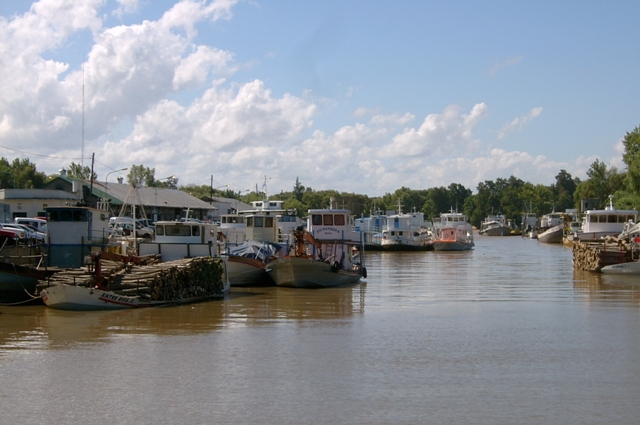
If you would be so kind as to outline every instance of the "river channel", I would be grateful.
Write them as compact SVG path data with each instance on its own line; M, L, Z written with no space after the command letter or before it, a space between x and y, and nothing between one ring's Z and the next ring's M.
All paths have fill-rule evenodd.
M367 279L354 286L313 290L269 287L235 289L223 300L177 307L115 312L64 312L40 306L0 307L0 424L387 424L638 424L640 385L640 277L615 277L573 270L571 249L518 237L476 237L476 248L470 252L367 253Z

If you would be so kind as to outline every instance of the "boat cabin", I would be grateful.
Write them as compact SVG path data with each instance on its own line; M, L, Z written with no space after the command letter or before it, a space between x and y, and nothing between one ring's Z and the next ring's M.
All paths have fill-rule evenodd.
M214 224L204 223L197 221L186 221L182 222L174 221L158 221L156 224L156 232L155 241L151 242L141 242L138 247L140 255L161 254L163 261L169 261L184 258L188 258L202 256L213 256L218 254L217 236L218 226Z

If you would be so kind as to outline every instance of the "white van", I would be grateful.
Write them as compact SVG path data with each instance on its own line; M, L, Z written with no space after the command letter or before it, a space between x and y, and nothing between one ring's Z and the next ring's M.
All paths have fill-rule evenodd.
M47 225L47 221L43 219L37 218L17 217L14 219L14 223L17 224L27 225L35 228L41 232L46 232Z

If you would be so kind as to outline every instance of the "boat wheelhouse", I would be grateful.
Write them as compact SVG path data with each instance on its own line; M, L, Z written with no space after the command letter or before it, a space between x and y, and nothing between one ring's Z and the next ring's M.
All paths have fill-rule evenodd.
M638 210L619 210L614 207L612 194L609 197L609 205L603 210L587 210L584 214L582 224L582 231L573 236L580 240L598 239L607 236L612 236L621 233L624 229L626 224L637 222Z

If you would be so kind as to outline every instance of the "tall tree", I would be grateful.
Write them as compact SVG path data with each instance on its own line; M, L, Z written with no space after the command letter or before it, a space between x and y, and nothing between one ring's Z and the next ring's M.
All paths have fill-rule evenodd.
M68 167L67 176L71 178L87 180L92 180L92 175L91 168L87 166L83 166L74 162L71 162ZM93 176L93 181L97 180L97 175L94 171Z
M305 191L305 187L301 184L298 178L299 177L296 177L295 186L294 184L293 193L296 200L301 202Z
M631 132L627 132L623 140L624 149L623 160L627 166L627 186L630 197L636 205L640 204L640 125Z
M148 168L141 164L137 165L133 164L127 176L128 183L134 186L139 187L145 186L149 187L153 187L155 182L155 168Z
M28 158L23 159L15 158L11 164L4 157L0 159L0 188L15 188L24 189L39 188L43 186L47 179L46 174L37 171L35 164L30 162Z

